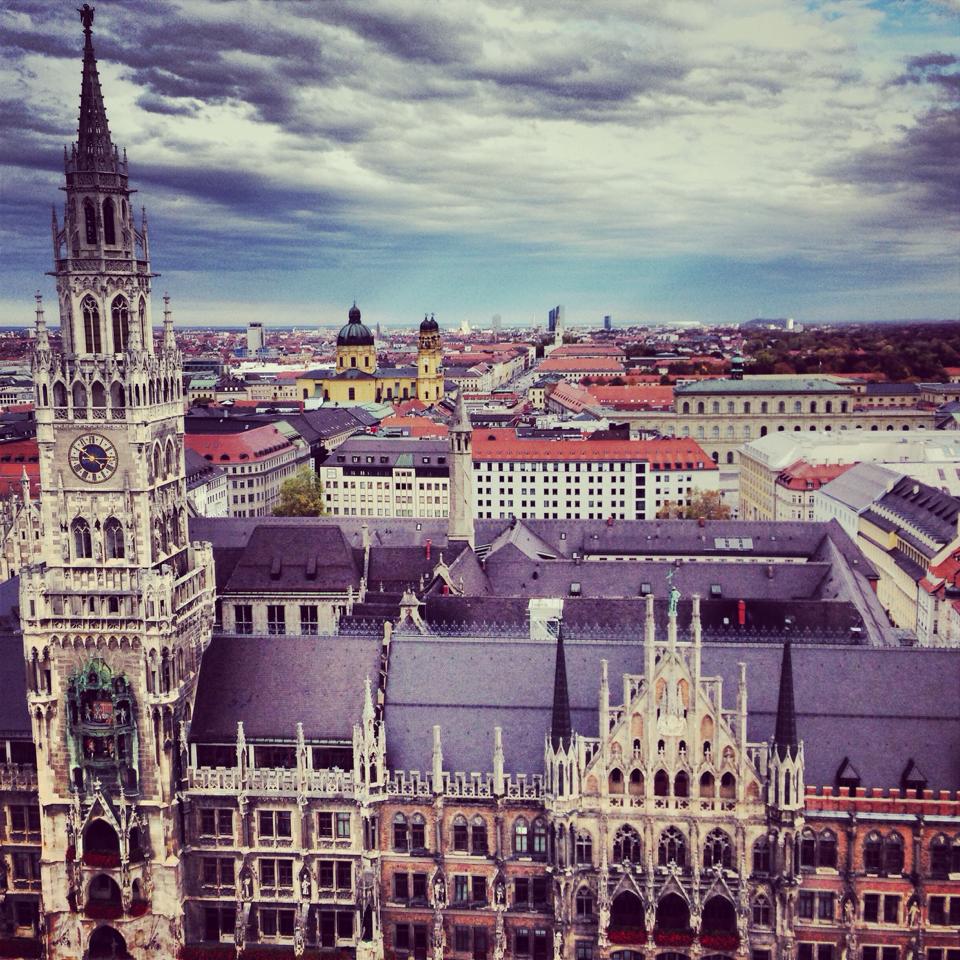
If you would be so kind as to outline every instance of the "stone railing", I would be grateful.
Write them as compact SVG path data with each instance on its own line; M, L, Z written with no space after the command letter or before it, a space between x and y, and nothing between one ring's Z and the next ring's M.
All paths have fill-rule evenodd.
M38 789L38 777L36 767L14 764L0 764L0 789L19 791L34 791Z
M202 792L229 794L250 793L293 796L304 795L311 797L351 797L356 793L352 773L336 770L325 770L321 771L274 768L249 768L242 771L235 767L211 767L189 766L187 770L187 789Z
M492 773L469 773L444 771L440 791L445 798L460 799L489 799L497 797ZM410 798L415 797L428 798L434 795L432 776L418 771L394 771L384 786L384 792L389 796ZM510 799L540 799L544 796L543 777L539 774L531 776L520 774L515 776L504 776L503 797Z

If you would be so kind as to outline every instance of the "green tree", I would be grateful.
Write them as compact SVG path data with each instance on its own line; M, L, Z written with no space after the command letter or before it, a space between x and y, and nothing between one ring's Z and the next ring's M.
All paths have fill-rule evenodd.
M723 502L720 491L707 490L698 492L691 497L686 506L682 507L671 501L666 501L656 515L657 519L729 519L731 515L731 508Z
M304 466L281 485L279 501L273 512L277 516L318 516L326 513L325 509L322 484L320 478L310 466Z

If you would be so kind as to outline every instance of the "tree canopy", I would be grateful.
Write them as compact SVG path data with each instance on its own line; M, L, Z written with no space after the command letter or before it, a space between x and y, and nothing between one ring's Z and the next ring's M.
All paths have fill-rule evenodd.
M671 501L666 501L657 514L657 519L729 519L732 514L731 508L723 502L722 497L719 491L708 490L694 493L685 506L681 506Z
M321 516L325 511L322 483L319 477L311 466L303 466L280 486L279 501L273 512L277 516Z

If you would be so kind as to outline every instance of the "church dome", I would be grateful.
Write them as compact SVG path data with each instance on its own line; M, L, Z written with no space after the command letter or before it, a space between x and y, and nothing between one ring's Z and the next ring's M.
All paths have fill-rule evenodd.
M361 321L361 313L355 302L348 314L348 324L340 329L337 339L337 346L372 346L374 342L373 334Z
M421 323L419 329L421 334L434 334L439 332L439 326L433 315L427 316L425 315L424 319Z

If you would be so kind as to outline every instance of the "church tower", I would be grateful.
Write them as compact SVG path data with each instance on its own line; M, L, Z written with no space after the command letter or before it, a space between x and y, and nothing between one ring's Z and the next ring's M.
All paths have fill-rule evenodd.
M439 402L443 398L444 388L444 377L442 363L442 347L439 326L433 314L422 321L419 329L417 363L417 396L421 401L430 404Z
M214 581L210 546L188 542L183 450L183 400L181 366L169 310L165 310L162 337L155 345L150 313L151 273L146 216L134 222L126 158L111 141L93 46L93 9L85 4L80 11L85 37L78 139L65 158L65 204L62 225L53 214L54 269L60 317L61 347L53 349L42 310L38 309L33 364L44 537L40 560L21 575L21 614L43 825L41 872L47 957L175 956L182 937L179 789L184 772L181 745L191 714L199 665L213 625Z
M461 388L458 395L454 418L449 428L449 437L451 456L449 491L449 508L448 541L466 541L472 548L474 543L473 463L472 458L472 425Z

